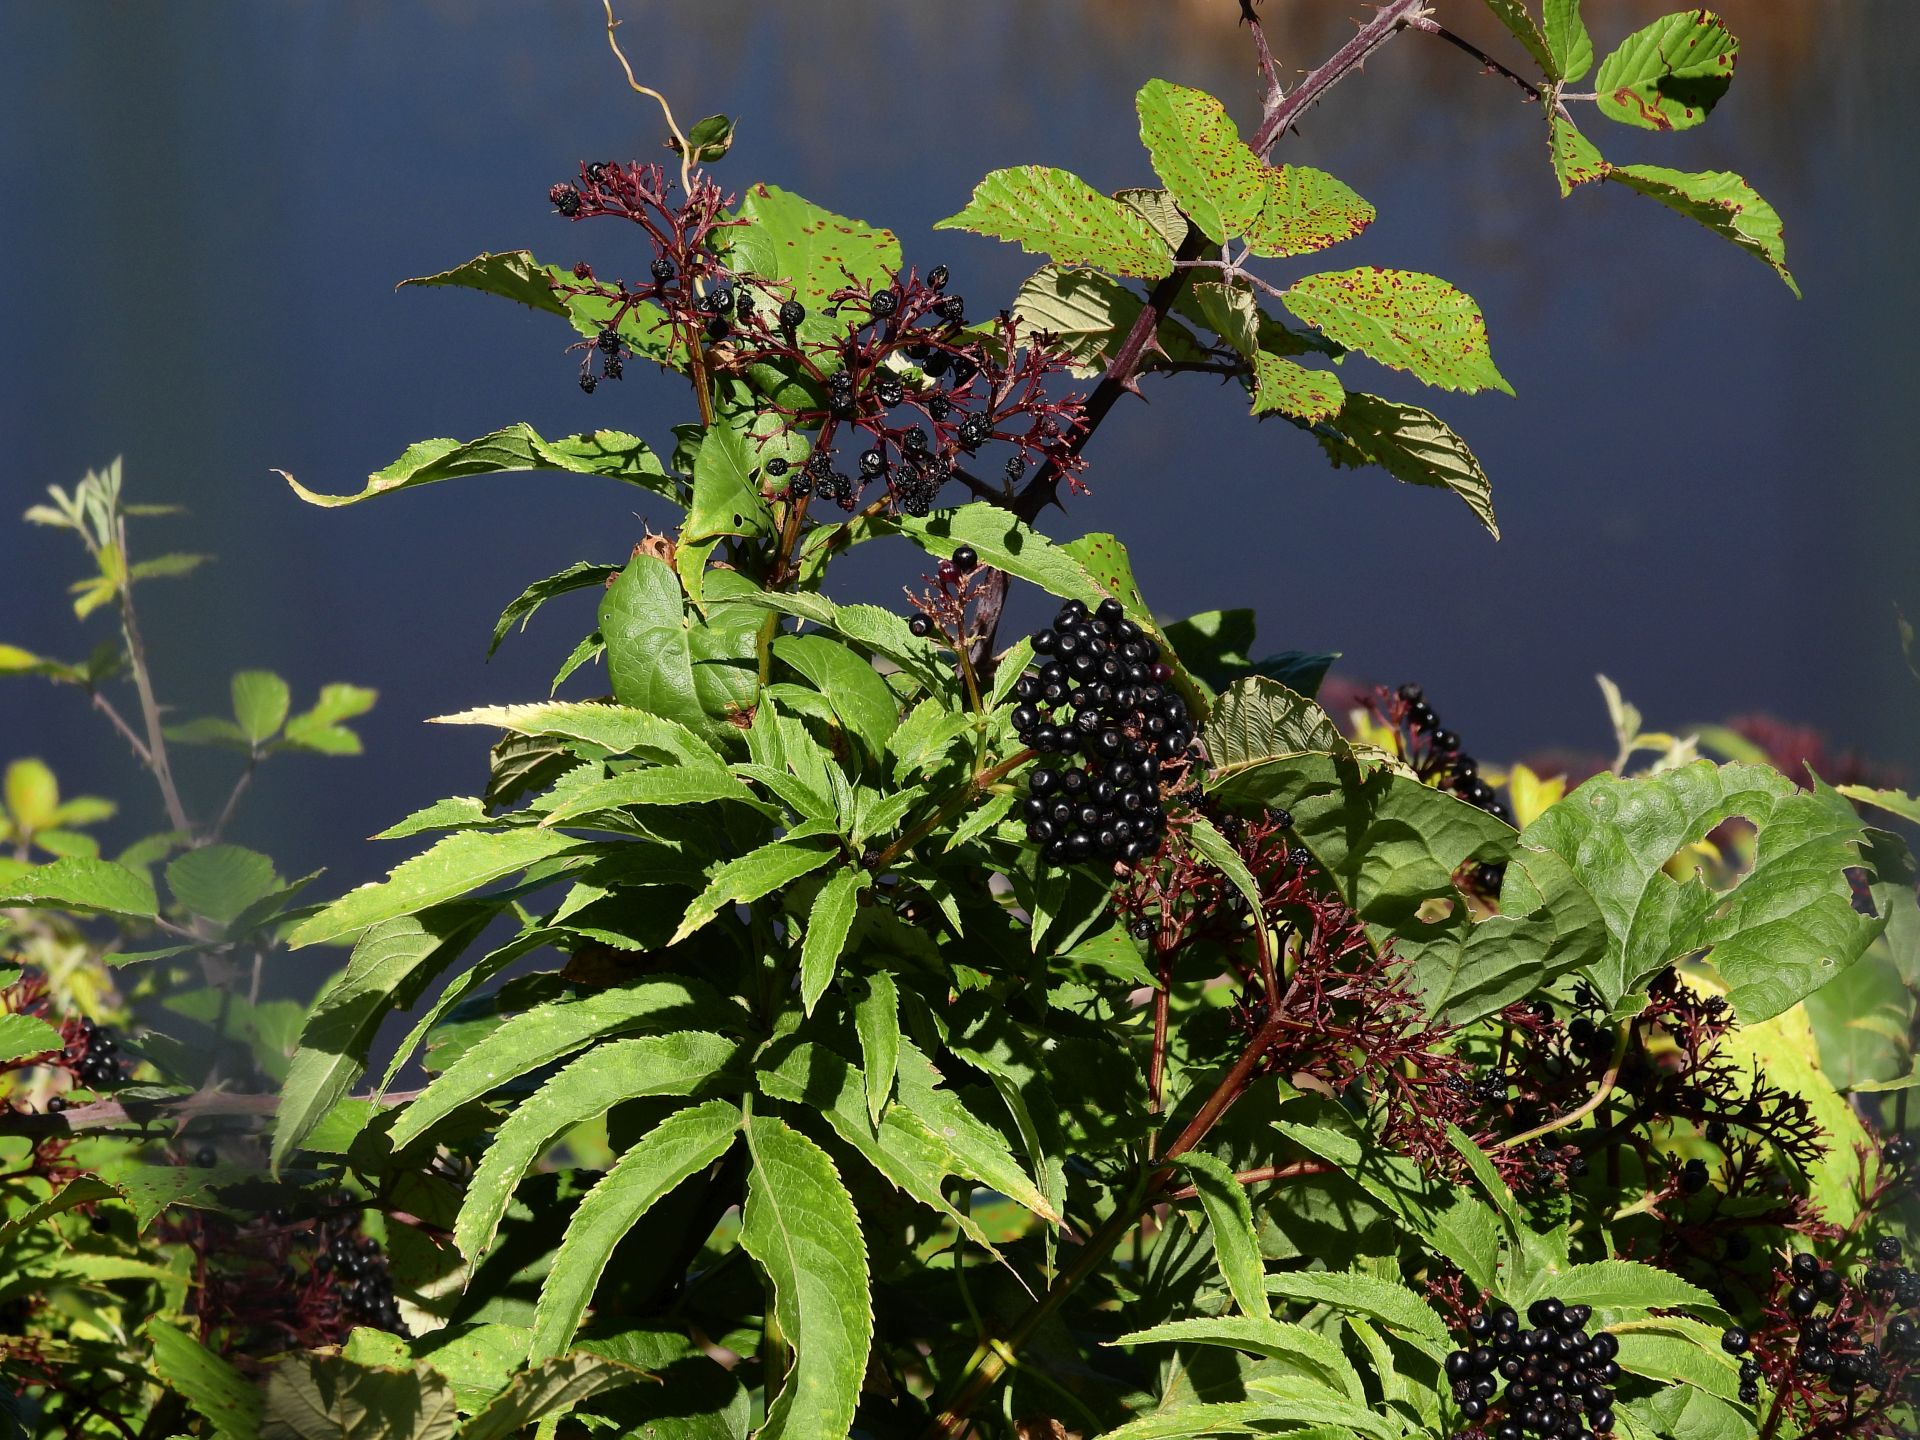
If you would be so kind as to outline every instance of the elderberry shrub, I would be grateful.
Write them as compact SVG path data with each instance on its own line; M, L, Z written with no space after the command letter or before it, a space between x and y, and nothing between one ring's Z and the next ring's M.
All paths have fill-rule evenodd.
M1586 1334L1593 1310L1587 1304L1566 1305L1552 1296L1531 1303L1524 1327L1516 1310L1504 1305L1471 1316L1467 1329L1476 1342L1447 1355L1444 1367L1453 1397L1472 1429L1464 1432L1512 1440L1528 1435L1567 1440L1586 1435L1605 1436L1614 1431L1614 1386L1620 1377L1619 1343L1611 1333Z
M1723 1348L1743 1357L1740 1374L1741 1399L1751 1405L1759 1400L1763 1382L1803 1431L1842 1434L1886 1435L1887 1412L1904 1401L1920 1400L1920 1275L1901 1264L1902 1242L1890 1234L1874 1240L1856 1272L1803 1250L1773 1271L1771 1291L1760 1319L1751 1329L1736 1326L1723 1336Z
M1477 759L1464 751L1459 735L1445 726L1419 683L1408 682L1392 690L1377 688L1368 705L1376 722L1391 732L1395 746L1423 781L1444 789L1511 826L1515 821L1510 807L1480 774ZM1505 865L1495 863L1476 863L1465 873L1473 890L1489 901L1497 897L1504 881Z
M1036 664L1015 683L1012 724L1024 743L1043 756L1063 756L1063 763L1043 764L1028 773L1027 834L1055 864L1118 859L1133 865L1156 850L1167 823L1158 785L1163 764L1186 751L1194 739L1186 704L1168 685L1172 672L1161 660L1158 645L1127 619L1119 602L1108 599L1092 612L1081 602L1071 600L1056 614L1053 625L1032 637Z

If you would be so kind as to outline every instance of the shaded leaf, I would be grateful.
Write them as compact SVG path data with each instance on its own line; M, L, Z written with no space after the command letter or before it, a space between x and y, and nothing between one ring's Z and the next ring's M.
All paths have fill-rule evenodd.
M1434 414L1417 406L1399 403L1361 392L1348 392L1338 415L1314 432L1335 467L1377 465L1404 483L1447 489L1459 497L1497 541L1500 534L1492 506L1490 483L1477 458L1458 435Z
M1595 79L1598 109L1609 118L1640 128L1663 131L1686 129L1702 123L1731 85L1740 44L1711 11L1696 9L1666 15L1626 38L1601 64Z

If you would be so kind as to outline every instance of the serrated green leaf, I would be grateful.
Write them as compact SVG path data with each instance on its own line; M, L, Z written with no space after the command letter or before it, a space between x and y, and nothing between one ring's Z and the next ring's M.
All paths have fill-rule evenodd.
M1772 267L1798 299L1802 293L1784 262L1785 251L1782 222L1777 212L1737 173L1714 171L1691 173L1648 165L1609 165L1605 178L1627 186L1700 223Z
M1458 435L1434 414L1419 407L1390 401L1364 392L1348 392L1339 414L1314 432L1335 467L1377 465L1404 483L1447 489L1459 497L1497 541L1500 536L1492 505L1490 483L1477 458Z
M1336 177L1309 166L1264 166L1265 199L1258 217L1243 233L1248 250L1256 256L1287 257L1315 253L1361 233L1377 216L1374 207Z
M397 1150L422 1135L452 1111L525 1074L586 1047L597 1039L638 1031L670 1031L729 1024L730 1008L702 981L674 977L642 981L540 1005L511 1017L477 1040L403 1109L388 1136Z
M870 1121L879 1126L892 1094L898 1065L901 1039L898 991L892 975L884 971L874 971L859 980L853 1018L862 1058L861 1068Z
M146 875L113 862L83 857L70 857L26 869L0 883L0 904L152 918L158 911L158 896Z
M900 245L893 232L833 213L774 185L756 184L748 188L735 215L748 224L714 232L736 275L787 283L808 313L796 332L805 347L821 349L817 364L836 370L842 361L834 349L846 330L845 319L832 313L832 294L852 284L874 289L886 288L902 265Z
M505 730L524 737L560 737L589 744L615 755L636 754L660 761L715 765L724 763L719 753L685 726L642 709L598 702L564 702L554 701L487 707L432 718L430 723L481 725Z
M1548 139L1550 157L1563 199L1580 185L1606 179L1612 167L1569 119L1557 109L1549 116Z
M1512 389L1493 363L1483 316L1473 299L1436 276L1369 266L1340 272L1324 272L1301 279L1282 293L1282 303L1297 317L1347 349L1357 350L1389 368L1406 370L1429 385L1471 393L1490 388L1512 395Z
M1142 308L1142 299L1118 280L1100 271L1068 268L1049 263L1023 282L1011 310L1022 343L1037 344L1045 336L1049 352L1070 358L1072 373L1084 377L1103 373L1116 349L1129 333ZM1171 316L1160 323L1157 340L1170 361L1203 359L1206 351L1194 334Z
M1583 79L1594 62L1594 48L1580 11L1581 0L1544 0L1543 19L1543 34L1554 63L1555 77L1567 85Z
M535 1316L529 1359L536 1362L559 1354L570 1342L615 1246L645 1215L651 1207L683 1181L714 1162L732 1146L742 1121L737 1105L717 1099L671 1114L628 1149L588 1194L574 1213L544 1282Z
M451 439L432 439L415 443L395 461L371 475L361 492L343 495L320 494L306 488L285 471L277 471L303 500L320 507L334 507L357 503L376 496L442 480L475 475L525 471L552 470L620 479L669 498L675 498L674 484L657 458L638 437L611 430L593 431L548 442L523 421L464 443Z
M582 817L630 806L660 806L675 807L712 802L734 802L772 811L735 774L720 766L687 764L651 769L627 770L574 789L548 811L540 823L544 826L561 826Z
M699 930L729 906L753 902L833 860L834 850L778 840L718 867L704 890L694 899L669 944L675 944Z
M167 883L176 901L194 914L225 926L249 907L279 888L271 858L240 846L219 844L187 851L169 863L166 869Z
M1238 130L1219 100L1204 92L1155 79L1146 83L1135 96L1141 139L1166 190L1195 225L1216 244L1244 233L1259 215L1266 196L1263 162L1241 141Z
M762 460L743 429L722 419L707 428L694 460L692 497L680 536L682 545L695 545L722 537L766 535L772 531L772 513L759 488Z
M46 1021L35 1016L19 1013L0 1013L0 1065L9 1065L51 1052L64 1050L65 1043L58 1029Z
M1301 1326L1269 1318L1220 1316L1172 1321L1121 1336L1110 1344L1125 1346L1159 1343L1201 1344L1233 1348L1281 1362L1349 1400L1364 1403L1366 1394L1359 1378L1334 1341Z
M459 1419L452 1386L430 1366L382 1367L358 1364L343 1356L295 1351L274 1362L265 1372L263 1412L257 1440L452 1440Z
M458 267L438 274L402 280L397 288L445 286L472 289L501 296L532 308L564 317L568 314L566 306L552 288L552 283L559 273L556 268L540 265L528 250L510 252L484 253Z
M1265 1321L1271 1315L1264 1283L1264 1265L1250 1201L1245 1188L1235 1178L1232 1169L1223 1162L1202 1152L1190 1152L1180 1160L1188 1171L1205 1214L1218 1266L1236 1303L1248 1318Z
M1661 1381L1679 1382L1731 1402L1738 1396L1738 1360L1724 1353L1718 1343L1720 1329L1660 1316L1643 1328L1628 1324L1613 1329L1620 1346L1617 1360L1623 1371Z
M1032 165L992 171L979 182L966 209L935 224L934 229L963 229L1017 243L1031 253L1047 255L1062 265L1086 265L1124 275L1156 280L1171 270L1172 252L1137 210L1096 191L1070 172Z
M1448 1326L1427 1300L1404 1285L1360 1272L1297 1270L1266 1274L1264 1284L1269 1294L1312 1305L1322 1305L1367 1317L1389 1327L1440 1342L1448 1341Z
M222 1440L255 1440L263 1408L261 1392L244 1375L183 1330L158 1317L148 1320L145 1330L152 1345L152 1362L157 1377L186 1400L193 1410L207 1421Z
M1550 80L1561 78L1559 64L1546 36L1542 34L1523 0L1487 0L1488 8L1500 22L1522 45Z
M841 727L861 742L869 755L878 758L884 753L886 741L899 721L900 702L871 664L838 641L822 635L782 635L772 643L775 656L803 676L828 701Z
M1602 61L1595 81L1599 110L1613 120L1645 129L1663 131L1686 129L1702 123L1731 85L1740 44L1711 11L1696 9L1667 15L1629 36Z
M686 133L685 151L693 163L701 165L711 164L723 158L733 143L735 127L733 121L725 115L715 114L703 118L692 125ZM682 153L682 148L676 140L670 137L667 144L677 154Z
M1329 371L1305 367L1295 361L1258 349L1253 355L1252 414L1259 415L1277 413L1310 423L1325 421L1340 413L1347 396L1339 380Z
M370 926L355 946L344 973L320 994L301 1032L300 1043L281 1088L269 1161L275 1171L303 1144L361 1076L382 1020L392 1009L408 1007L432 978L445 969L478 934L492 914L489 906L447 905Z
M1598 1310L1620 1313L1614 1318L1630 1318L1652 1310L1700 1307L1717 1312L1718 1306L1712 1295L1664 1269L1630 1260L1611 1259L1575 1265L1555 1273L1542 1273L1534 1277L1531 1287L1508 1294L1508 1301L1521 1309L1534 1300L1550 1294L1561 1299L1564 1304L1587 1304Z
M739 1043L710 1032L684 1031L601 1043L573 1061L509 1114L496 1133L468 1184L454 1227L455 1246L474 1265L489 1250L519 1182L545 1152L571 1127L602 1115L624 1101L647 1096L693 1097L718 1077L739 1054Z
M1587 971L1609 1004L1630 992L1671 961L1705 950L1729 987L1729 996L1746 1025L1777 1015L1858 958L1884 923L1854 910L1845 870L1859 863L1865 830L1844 800L1830 792L1808 795L1771 769L1699 761L1665 772L1630 778L1598 775L1547 811L1522 835L1522 847L1554 851L1569 865L1600 907L1609 940L1606 956ZM1732 816L1745 817L1758 831L1752 870L1727 891L1714 891L1700 879L1677 880L1663 868L1674 855Z
M744 1126L751 1166L740 1241L772 1282L771 1316L796 1354L794 1363L758 1434L758 1440L803 1440L845 1434L853 1420L872 1336L868 1265L857 1214L832 1162L817 1146L776 1118L754 1116Z
M846 944L858 906L858 897L866 882L865 871L843 865L833 873L817 895L809 913L800 961L801 1000L805 1012L810 1015L833 977L836 965Z
M886 657L917 682L938 694L951 684L950 677L944 670L940 651L931 641L913 635L903 617L873 605L837 605L818 594L767 592L752 588L714 598L716 612L729 606L774 611L804 619L841 634L875 654Z
M385 881L364 885L329 904L294 928L286 939L290 949L340 939L383 921L394 919L461 896L542 861L585 848L588 842L550 830L525 827L500 832L466 831L449 834L426 851L396 867Z
M1239 680L1221 691L1203 729L1214 783L1222 783L1233 773L1282 757L1306 753L1345 754L1348 744L1331 719L1317 704L1277 681L1257 676Z
M656 1378L643 1369L597 1355L578 1353L551 1357L515 1377L510 1385L460 1428L460 1440L508 1440L536 1424L546 1427L592 1397Z
M241 731L253 745L258 746L276 735L287 718L290 704L290 691L286 681L276 674L265 671L243 671L235 674L231 681L231 696L234 717Z

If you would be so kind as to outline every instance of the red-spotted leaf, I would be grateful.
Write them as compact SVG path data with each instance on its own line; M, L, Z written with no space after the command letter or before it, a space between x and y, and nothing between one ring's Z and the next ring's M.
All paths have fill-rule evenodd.
M1306 276L1283 293L1283 303L1297 317L1336 342L1392 368L1406 370L1430 385L1469 392L1492 388L1512 395L1512 389L1493 363L1483 314L1470 296L1432 275L1373 267Z
M1617 121L1647 129L1665 131L1684 129L1699 125L1731 85L1740 43L1711 11L1696 9L1669 14L1630 36L1602 62L1595 82L1600 112Z
M1096 191L1070 172L1037 165L992 171L979 182L966 209L935 224L935 229L963 229L1017 243L1030 252L1048 255L1061 264L1092 266L1119 274L1156 279L1170 272L1172 255L1166 244L1137 210Z

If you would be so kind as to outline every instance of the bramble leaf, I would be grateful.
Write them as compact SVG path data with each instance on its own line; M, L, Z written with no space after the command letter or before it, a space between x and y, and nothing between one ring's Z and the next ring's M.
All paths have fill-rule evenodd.
M1591 68L1594 60L1594 48L1580 11L1580 0L1544 0L1543 31L1545 41L1554 62L1555 78L1566 84L1571 84L1583 78Z
M1492 506L1490 482L1478 460L1460 436L1429 410L1362 392L1348 392L1337 416L1314 429L1316 437L1336 468L1373 464L1404 483L1449 490L1462 500L1497 541L1501 537Z
M1613 120L1645 129L1668 132L1700 125L1731 86L1740 44L1711 11L1695 9L1666 15L1626 38L1601 64L1595 82L1599 110Z
M1463 292L1435 276L1370 266L1306 276L1284 291L1281 302L1297 317L1342 346L1358 351L1391 368L1407 370L1427 384L1470 393L1489 388L1512 394L1512 388L1493 364L1485 324L1478 305Z
M1017 243L1031 253L1047 255L1062 265L1088 265L1119 274L1157 280L1171 271L1172 252L1138 211L1095 190L1070 172L1033 165L992 171L979 182L966 209L935 224L934 229L962 229Z
M1800 299L1800 288L1785 265L1783 227L1779 214L1740 175L1715 171L1690 173L1649 165L1611 165L1604 177L1645 195L1703 225L1769 265Z

